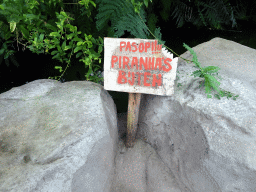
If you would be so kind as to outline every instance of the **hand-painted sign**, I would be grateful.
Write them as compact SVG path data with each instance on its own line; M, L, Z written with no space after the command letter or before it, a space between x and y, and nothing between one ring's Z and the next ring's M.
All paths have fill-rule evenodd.
M178 58L173 59L173 54L171 54L160 45L157 45L157 40L141 39L113 38L104 38L104 89L109 90L126 92L133 93L142 93L168 96L173 95L174 91L173 85L176 78L176 71Z

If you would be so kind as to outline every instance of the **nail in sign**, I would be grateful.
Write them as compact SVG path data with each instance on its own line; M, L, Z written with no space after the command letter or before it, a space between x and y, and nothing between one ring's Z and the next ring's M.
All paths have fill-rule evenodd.
M158 40L117 38L108 38L104 37L104 89L108 90L135 93L141 93L170 96L173 95L174 91L173 85L176 78L177 63L178 59L177 57L173 59L173 54L171 54L161 45L156 44Z

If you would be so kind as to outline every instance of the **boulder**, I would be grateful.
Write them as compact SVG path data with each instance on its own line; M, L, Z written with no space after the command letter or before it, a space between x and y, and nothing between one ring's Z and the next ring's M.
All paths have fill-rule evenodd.
M219 75L223 80L217 80L221 83L220 88L240 96L235 99L220 96L220 100L215 97L207 98L204 87L198 88L202 78L191 76L192 72L198 69L191 63L186 63L183 59L179 59L177 71L178 78L175 81L175 86L174 95L169 97L146 94L143 95L140 108L139 121L139 125L137 136L147 138L147 142L154 148L165 164L171 171L174 175L182 192L188 191L195 192L214 191L230 192L241 191L252 192L256 192L256 81L256 50L228 40L220 38L215 38L193 48L202 67L209 66L220 66ZM192 55L188 51L181 55L184 59L192 60ZM218 92L212 91L212 95Z
M61 83L55 80L45 79L41 80L36 80L22 86L13 88L5 93L0 94L0 146L0 191L7 192L32 192L40 191L69 192L74 191L78 192L93 191L110 191L111 183L114 172L114 159L117 149L118 136L117 127L117 123L116 106L108 93L102 86L95 83L84 81Z

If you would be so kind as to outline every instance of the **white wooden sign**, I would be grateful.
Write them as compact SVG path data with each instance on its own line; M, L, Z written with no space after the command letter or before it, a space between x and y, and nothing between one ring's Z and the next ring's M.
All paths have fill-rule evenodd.
M170 96L174 94L174 90L173 85L176 78L176 73L178 58L173 59L173 54L170 53L160 45L157 44L157 40L142 39L112 38L108 38L104 37L104 89L108 90L135 93L141 93Z

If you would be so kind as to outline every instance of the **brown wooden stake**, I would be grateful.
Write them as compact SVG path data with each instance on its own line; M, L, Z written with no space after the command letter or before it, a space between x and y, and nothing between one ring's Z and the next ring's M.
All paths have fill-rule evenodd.
M141 98L141 93L129 93L128 109L127 122L127 127L126 140L126 144L125 144L127 148L131 148L134 146L136 134L137 133L138 123L139 109Z

